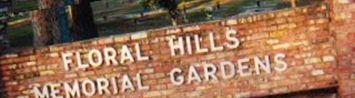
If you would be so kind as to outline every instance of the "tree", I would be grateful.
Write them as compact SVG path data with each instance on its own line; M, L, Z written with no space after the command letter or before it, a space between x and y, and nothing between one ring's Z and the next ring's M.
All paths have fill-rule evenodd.
M68 25L67 17L66 16L65 7L60 7L62 3L60 0L39 0L39 10L38 10L31 12L32 24L35 33L34 36L34 46L45 46L60 43L67 42L71 41L68 37L70 33Z
M79 4L67 3L73 0L65 0L64 5L62 0L39 0L39 6L40 10L35 11L31 13L32 20L32 24L35 32L34 37L34 46L43 46L74 41L88 39L93 38L98 36L97 30L94 22L92 10L90 6L90 2L95 0L77 0ZM70 32L68 19L66 9L68 4L72 4L70 8L72 16L71 17L73 21L72 28L74 28Z
M56 43L60 43L61 41L60 36L61 38L60 29L60 25L59 25L56 17L58 16L56 12L52 10L48 10L39 10L31 12L32 24L34 32L34 46L38 47L43 46L51 45Z

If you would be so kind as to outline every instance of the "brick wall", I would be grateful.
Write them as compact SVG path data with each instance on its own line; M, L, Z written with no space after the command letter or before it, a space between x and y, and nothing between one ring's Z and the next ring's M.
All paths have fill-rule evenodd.
M355 95L355 66L354 68L355 62L355 29L353 28L355 25L354 17L355 13L355 4L354 0L329 0L329 3L331 7L331 17L332 21L330 25L330 29L332 33L333 33L336 40L337 57L338 65L338 72L339 88L339 92L342 97L350 98Z
M132 91L130 90L116 94L106 94L100 95L97 91L94 97L112 96L127 97L223 97L255 97L326 88L337 86L337 65L342 63L335 61L343 58L352 59L346 56L347 51L343 52L345 55L337 57L337 50L342 49L343 44L351 44L351 41L344 40L340 42L335 41L339 38L343 38L342 33L334 35L331 30L336 31L341 29L331 29L328 27L334 25L330 20L328 7L324 5L299 8L291 9L225 20L214 21L205 23L166 28L96 39L52 46L34 49L28 49L18 53L5 55L1 56L1 72L3 84L1 88L1 95L5 97L36 97L32 91L36 87L40 87L49 83L63 83L67 82L72 83L77 80L80 81L87 78L93 79L116 76L121 79L126 73L130 77L135 77L136 73L140 73L143 84L150 87L149 89ZM135 43L139 43L143 55L149 56L149 60L137 61L136 57L134 58L135 62L126 62L116 65L103 65L97 68L91 67L84 69L76 69L66 70L62 61L62 52L72 52L79 51L84 54L92 49L97 49L101 50L106 47L112 47L119 51L123 45L128 45L128 47L134 47ZM237 48L230 49L226 47L220 51L211 51L199 53L194 52L190 54L187 52L183 55L178 55L182 52L177 51L177 56L172 56L168 38L176 38L174 43L178 43L177 38L187 36L198 35L202 38L201 43L201 47L210 47L209 36L210 31L215 35L216 45L225 45L229 41L224 37L227 28L236 30L237 34L232 36L239 39L241 43ZM244 76L237 74L230 79L221 79L221 75L217 74L218 80L205 81L204 74L204 63L217 65L224 61L230 61L236 65L239 60L248 57L251 61L244 64L250 65L248 70L253 74ZM276 71L273 68L270 73L262 71L260 74L256 74L252 61L254 57L262 58L269 55L271 59L278 53L282 53L287 56L283 59L288 64L286 71ZM194 81L190 84L185 81L183 85L174 85L170 79L170 71L175 68L181 68L186 81L190 67L194 65L201 79L201 83ZM65 95L63 85L56 86L61 90L60 95ZM348 85L347 78L338 85ZM339 87L346 94L348 88ZM346 37L354 38L353 35L347 33ZM137 52L134 48L130 48L132 52ZM275 67L275 61L270 64ZM222 69L217 69L218 74ZM88 58L83 54L82 58ZM139 80L133 79L134 83ZM355 60L349 61L353 64ZM236 70L241 69L236 66Z

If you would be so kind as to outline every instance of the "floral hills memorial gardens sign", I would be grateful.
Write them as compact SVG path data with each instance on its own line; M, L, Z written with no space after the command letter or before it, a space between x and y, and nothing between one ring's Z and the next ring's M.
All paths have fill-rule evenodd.
M269 74L273 71L282 72L286 70L288 66L284 59L287 56L283 53L277 53L273 56L267 55L259 57L260 56L254 56L251 58L244 58L236 59L236 62L228 61L223 61L216 64L207 62L197 62L188 66L188 71L178 67L174 68L166 74L170 77L170 81L172 84L177 86L186 84L197 83L201 83L203 80L208 81L216 81L236 78L236 75L243 76L248 76L254 74L258 75L264 72ZM59 95L60 93L60 87L62 87L66 97L72 96L81 97L79 96L89 97L98 94L117 94L121 92L140 90L149 90L150 86L142 84L142 79L141 72L132 77L123 72L122 77L107 77L92 79L82 79L71 82L55 83L50 83L41 87L34 87L34 95L42 97L48 96L55 97L64 97ZM91 49L87 54L83 54L77 51L61 53L64 69L68 71L71 70L77 70L89 68L98 68L106 66L131 66L129 65L122 65L128 62L131 63L149 61L151 57L148 55L142 55L143 52L139 43L133 43L132 48L125 44L123 44L119 50L112 47L105 47L101 50L97 49ZM192 55L200 53L219 52L225 49L234 50L240 46L240 39L236 37L237 31L231 28L225 28L224 33L219 32L215 33L208 31L208 36L202 37L197 34L193 34L193 39L190 35L176 37L174 36L168 36L166 40L170 50L170 56L177 56ZM216 36L220 36L220 40L225 40L225 43L221 43L221 45L217 45ZM201 77L197 70L196 66L200 66L203 70ZM208 44L202 46L201 40L208 40ZM81 58L85 55L86 59ZM225 34L223 35L214 35L216 34ZM254 65L249 65L248 63L252 63ZM187 72L187 76L183 74ZM121 83L116 82L121 80ZM206 46L208 47L201 47Z
M323 5L319 6L311 6L254 15L233 19L221 20L197 24L158 29L89 40L34 49L30 49L14 54L3 55L0 62L3 85L0 92L7 97L34 97L41 98L102 97L217 97L246 97L261 96L332 87L336 84L334 69L336 65L334 45L334 40L331 33L327 30L329 22L327 7Z

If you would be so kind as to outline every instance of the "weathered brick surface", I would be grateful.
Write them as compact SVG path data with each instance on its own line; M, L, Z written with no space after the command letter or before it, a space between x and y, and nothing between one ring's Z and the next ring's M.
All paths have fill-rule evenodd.
M131 91L114 95L97 95L93 97L107 97L111 96L128 97L231 97L254 97L288 93L293 92L332 87L340 85L340 91L346 95L352 95L355 86L343 87L342 86L354 85L354 79L355 75L346 73L338 74L336 68L342 71L353 72L347 65L354 65L355 60L350 55L354 56L353 33L345 33L339 32L334 35L333 32L348 29L339 29L348 27L339 26L335 24L345 24L342 22L333 22L329 16L330 10L324 5L297 8L231 19L177 27L159 29L109 37L77 42L34 49L30 49L20 53L1 56L1 81L5 84L0 86L0 91L4 97L33 97L32 88L39 85L43 85L50 82L71 82L75 80L86 78L95 78L117 76L121 77L125 73L132 77L137 73L142 73L142 83L150 86L150 90L136 91ZM256 56L272 55L277 53L282 53L286 54L285 60L289 65L287 70L283 72L272 71L270 74L262 73L259 75L252 74L251 76L242 76L238 75L229 80L209 81L203 81L199 83L186 84L178 86L173 85L170 81L169 73L172 68L182 68L185 75L191 64L206 62L216 64L223 61L229 61L236 62L237 59ZM148 61L120 64L116 66L111 66L104 65L98 68L90 68L83 70L65 70L60 53L66 51L79 51L86 54L91 48L101 49L107 47L113 47L118 49L124 44L133 47L135 42L141 45L142 54L150 56ZM172 36L178 37L179 36L198 34L203 37L208 37L208 31L213 31L217 38L221 38L215 43L220 45L228 41L219 35L225 33L225 28L232 28L238 31L237 36L241 41L241 46L236 49L225 49L222 51L193 54L188 54L171 57L167 39ZM210 43L205 38L202 42L202 48ZM197 67L200 76L203 77L203 68ZM337 65L343 65L342 59L346 67L337 68ZM341 82L337 83L338 78L341 78ZM341 47L346 47L344 52ZM353 39L349 41L343 38ZM334 28L329 29L333 24ZM344 40L339 43L338 40Z
M330 0L331 10L331 17L332 21L330 27L331 32L335 35L336 43L338 67L337 71L338 75L339 86L339 90L338 90L340 95L345 98L350 98L355 96L355 63L355 30L354 25L355 27L355 20L354 22L355 16L355 4L354 0Z

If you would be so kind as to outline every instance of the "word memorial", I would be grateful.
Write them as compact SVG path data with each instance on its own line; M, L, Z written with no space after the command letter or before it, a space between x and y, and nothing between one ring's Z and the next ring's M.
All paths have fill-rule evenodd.
M173 67L166 72L164 72L169 78L171 84L175 86L181 86L185 84L197 83L201 83L204 81L218 81L238 78L252 75L269 74L273 72L283 72L287 70L288 66L287 62L285 61L286 55L282 53L276 53L272 55L256 56L249 56L244 58L240 58L232 60L220 60L220 62L213 62L206 61L193 63L187 67L182 68L183 65ZM147 80L142 73L136 73L136 75L117 73L115 77L98 76L95 78L83 78L76 80L68 81L57 83L50 83L40 86L35 86L32 91L35 96L39 98L60 98L83 97L88 97L98 95L116 95L121 93L145 90L149 90L152 85L146 85L143 80ZM122 45L117 49L113 47L108 47L97 49L92 49L87 52L75 51L62 52L61 55L64 71L88 71L83 69L91 68L90 70L97 68L103 68L109 66L113 67L118 66L132 67L131 63L145 61L149 63L152 57L140 48L142 44L134 43L131 45ZM235 49L243 48L241 46L242 42L237 36L237 31L226 27L225 32L215 33L209 32L204 36L198 34L188 35L181 35L177 37L172 35L167 37L165 41L167 48L168 46L171 54L159 54L164 56L166 55L171 56L171 58L197 54L207 54L210 52L221 52L228 49L228 51L238 51ZM160 51L159 49L151 51ZM161 65L164 66L172 66L170 65Z

